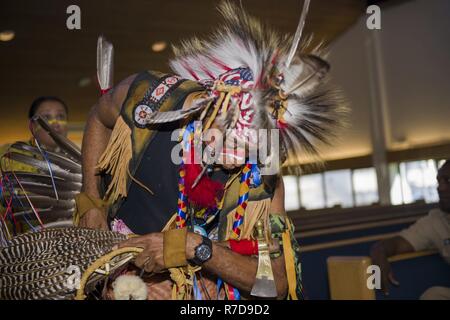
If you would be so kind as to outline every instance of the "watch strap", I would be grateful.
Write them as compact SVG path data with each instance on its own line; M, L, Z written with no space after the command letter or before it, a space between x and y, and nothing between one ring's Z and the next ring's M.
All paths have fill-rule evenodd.
M202 236L202 243L199 244L194 250L194 257L191 259L189 259L189 262L193 263L193 264L198 266L201 265L210 259L212 255L212 241L208 237ZM211 256L206 260L204 261L198 258L197 255L197 249L201 246L202 246L205 245L209 247L211 252Z

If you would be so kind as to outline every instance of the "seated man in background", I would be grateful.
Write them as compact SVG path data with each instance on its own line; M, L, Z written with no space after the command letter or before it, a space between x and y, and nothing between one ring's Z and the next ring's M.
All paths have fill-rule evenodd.
M45 119L54 130L62 136L66 137L68 132L67 124L68 112L68 108L64 101L57 97L53 96L42 96L35 99L32 103L28 112L28 119L32 136L28 141L24 143L34 147L38 147L44 150L58 153L60 150L52 137L35 122L31 121L34 117L39 116ZM9 159L6 154L12 152L21 154L36 158L36 156L29 153L22 148L18 149L12 144L7 144L0 147L0 161L2 176L2 184L0 208L0 212L5 214L8 201L12 190L20 195L24 193L16 188L19 186L13 184L7 176L3 177L3 172L27 172L38 173L38 169L30 164ZM10 226L14 234L22 233L27 230L34 224L32 219L26 223L20 219L17 220L7 215L8 224L14 221ZM14 202L9 204L9 207L20 207Z
M408 228L400 232L398 236L380 241L374 244L371 251L371 255L373 263L381 268L382 285L382 289L386 295L389 294L389 282L398 286L399 282L395 279L388 261L388 258L395 255L417 251L437 249L446 262L450 264L450 160L447 160L439 170L437 175L439 200L439 208L431 210L428 215L420 219ZM450 288L440 287L431 287L422 294L421 299L433 300L438 299L450 299Z

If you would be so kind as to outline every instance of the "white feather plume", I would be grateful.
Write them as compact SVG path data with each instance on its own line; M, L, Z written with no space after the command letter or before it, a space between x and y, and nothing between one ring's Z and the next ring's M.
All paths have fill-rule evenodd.
M113 45L109 42L102 36L99 36L97 43L97 77L99 85L102 90L106 90L112 88L113 84L113 58L114 54Z

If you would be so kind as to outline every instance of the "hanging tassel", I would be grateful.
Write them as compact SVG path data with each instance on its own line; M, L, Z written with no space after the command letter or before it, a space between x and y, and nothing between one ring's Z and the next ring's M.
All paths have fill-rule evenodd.
M212 113L203 129L204 132L209 129L219 113L220 109L220 114L222 118L225 118L229 108L230 101L232 96L238 94L242 91L242 88L238 86L233 86L225 85L220 81L214 85L213 90L214 91L219 94L217 99ZM207 114L202 113L201 120Z
M132 157L132 151L131 130L122 117L119 117L115 125L110 139L104 153L102 154L96 168L100 171L111 175L112 179L105 194L104 199L110 202L114 202L121 197L127 197L127 179L129 163Z
M225 98L225 94L224 92L220 92L220 95L215 104L211 115L206 123L206 124L203 129L204 132L210 128L216 117L218 113L223 101Z
M170 271L170 276L171 278L174 283L172 290L172 300L183 300L185 299L186 289L187 279L182 268L171 268Z

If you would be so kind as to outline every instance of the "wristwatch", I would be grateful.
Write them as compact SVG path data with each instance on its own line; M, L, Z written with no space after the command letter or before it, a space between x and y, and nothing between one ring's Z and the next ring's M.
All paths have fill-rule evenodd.
M195 249L195 251L194 258L188 261L198 266L201 265L207 261L212 257L212 242L208 237L202 236L202 243L198 245Z

